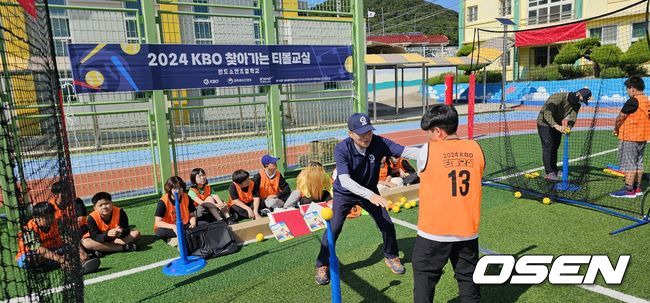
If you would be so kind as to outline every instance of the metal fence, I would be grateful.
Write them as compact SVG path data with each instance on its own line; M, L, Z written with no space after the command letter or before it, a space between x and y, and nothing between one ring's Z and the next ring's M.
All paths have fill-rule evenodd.
M275 44L354 45L352 2L357 0L318 1L260 0L158 0L151 2L132 0L83 2L75 0L51 1L50 11L70 147L70 153L77 194L87 200L97 191L109 191L118 200L160 194L168 171L189 181L190 170L197 167L205 169L211 183L229 181L231 173L238 168L253 171L261 168L260 159L263 154L272 153L286 160L285 169L299 169L310 160L318 160L324 163L332 162L333 143L345 135L345 123L354 106L355 84L351 81L273 86L173 90L164 92L162 100L151 92L75 94L67 48L68 43L141 43L155 41L168 44ZM345 64L351 70L353 62L351 57ZM158 102L165 103L161 116ZM169 142L165 142L163 134L169 136Z
M283 85L281 89L284 154L288 169L299 169L306 166L312 159L325 164L333 163L333 147L342 138L346 136L347 118L353 110L353 81L335 81L322 83ZM353 45L353 23L350 1L307 1L298 3L298 7L281 6L276 9L283 15L278 19L277 38L279 44L343 45Z

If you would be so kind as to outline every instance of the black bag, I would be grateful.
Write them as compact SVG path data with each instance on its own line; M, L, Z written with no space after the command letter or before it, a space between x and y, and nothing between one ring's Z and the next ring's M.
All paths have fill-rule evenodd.
M237 252L239 248L233 235L227 224L221 220L203 225L199 225L193 229L187 229L185 232L185 243L188 255L192 255L201 257L207 259L221 256Z

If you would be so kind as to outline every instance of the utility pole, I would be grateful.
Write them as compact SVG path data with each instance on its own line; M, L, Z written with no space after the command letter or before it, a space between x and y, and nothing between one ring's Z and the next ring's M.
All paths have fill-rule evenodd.
M413 31L415 34L416 30L416 26L417 16L417 12L415 12L413 18Z

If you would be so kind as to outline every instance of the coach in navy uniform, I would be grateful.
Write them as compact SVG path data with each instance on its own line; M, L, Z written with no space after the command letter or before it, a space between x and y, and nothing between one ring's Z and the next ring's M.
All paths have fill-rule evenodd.
M399 258L397 240L394 226L386 209L387 200L380 196L377 187L381 162L382 157L403 157L416 159L419 152L418 148L407 147L397 144L390 140L373 134L375 128L371 125L369 117L365 114L355 113L348 118L349 137L338 143L335 148L334 155L336 163L337 177L334 183L333 217L330 222L334 235L334 242L339 237L345 219L351 208L358 204L366 210L375 221L382 234L384 245L385 264L396 274L403 274L405 270ZM321 247L316 264L317 269L315 279L318 284L325 285L329 283L329 251L326 233L322 239Z

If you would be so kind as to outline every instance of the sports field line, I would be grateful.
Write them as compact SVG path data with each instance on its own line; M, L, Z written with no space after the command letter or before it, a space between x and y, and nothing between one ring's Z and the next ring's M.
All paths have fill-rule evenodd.
M636 303L650 303L650 301L630 295L611 289L602 286L596 285L575 285L586 290L606 296L623 302ZM392 220L395 224L417 231L417 226L411 223L392 217ZM501 254L499 253L479 246L479 251L484 254L488 255Z
M531 169L521 172L517 173L496 178L484 183L492 183L501 181L509 179L530 173L542 170L545 167L541 166L536 168ZM603 151L585 156L580 157L569 160L569 163L580 161L585 159L605 155L614 152L618 151L617 147L616 149L612 149ZM558 161L557 165L561 166L563 163Z
M123 277L142 272L164 266L170 262L179 258L177 257L164 260L150 264L118 272L84 280L84 285L87 286ZM18 297L7 300L1 301L10 303L26 302L36 300L37 295L33 294L30 296ZM44 290L44 292L52 294L60 292L64 290L64 286L60 286L50 289ZM256 242L256 240L250 240L238 245L243 246ZM270 239L275 237L271 235L265 237L265 239Z

